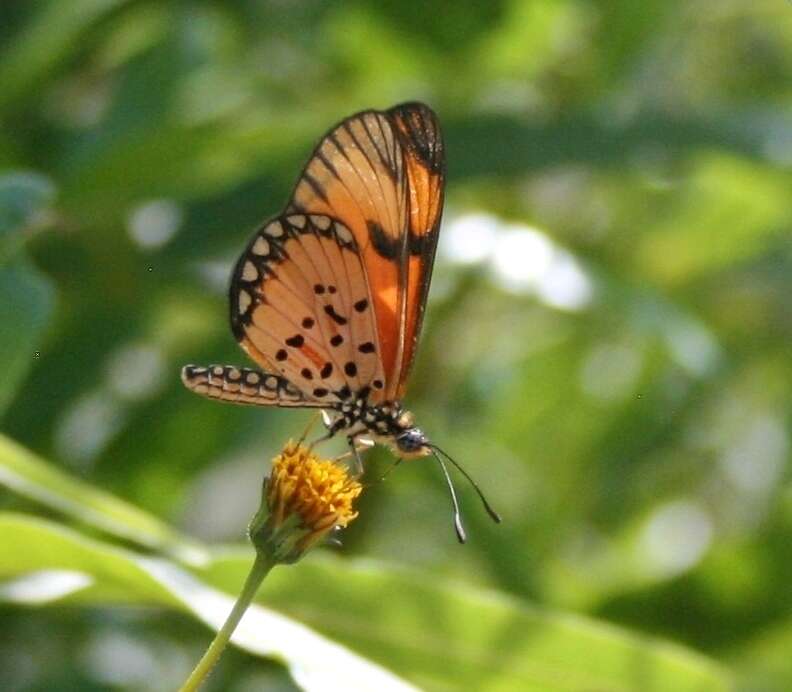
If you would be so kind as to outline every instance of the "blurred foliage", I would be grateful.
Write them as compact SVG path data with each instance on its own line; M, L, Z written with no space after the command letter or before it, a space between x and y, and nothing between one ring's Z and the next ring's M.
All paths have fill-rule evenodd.
M407 402L424 428L479 479L506 522L491 526L468 489L461 487L471 541L462 549L453 540L442 477L432 463L405 464L366 493L339 560L317 555L265 587L261 601L427 689L526 689L527 682L486 679L487 664L533 672L535 689L683 690L684 669L697 689L722 689L718 666L677 646L695 649L734 673L740 690L774 692L792 688L792 486L789 473L792 400L792 5L785 0L723 1L511 0L487 3L74 0L70 2L5 0L0 10L0 426L7 437L0 448L3 565L4 597L28 570L78 570L96 579L89 591L64 595L42 610L4 604L0 654L0 689L171 689L199 655L209 631L159 587L115 582L99 554L136 562L149 554L212 587L233 592L241 578L246 551L224 560L203 543L241 541L268 459L309 420L302 412L249 410L202 401L182 389L177 372L184 362L245 362L228 330L225 292L229 266L258 222L280 209L313 143L333 122L357 110L421 98L436 110L444 127L448 156L447 208L426 327ZM212 690L293 689L281 663L233 652L215 673ZM80 544L81 568L59 562L59 547ZM377 473L390 462L378 449L369 460ZM538 663L569 673L544 679ZM581 624L563 637L564 617ZM535 621L527 601L549 614ZM643 662L660 677L640 679Z

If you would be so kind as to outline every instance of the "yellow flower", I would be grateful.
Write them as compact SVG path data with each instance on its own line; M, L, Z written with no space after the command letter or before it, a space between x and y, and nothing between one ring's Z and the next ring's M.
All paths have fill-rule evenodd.
M325 537L331 531L338 527L344 527L358 515L352 505L362 491L361 484L349 476L346 469L333 461L322 459L303 445L290 441L274 460L271 474L264 484L262 504L249 529L250 538L258 549L264 550L277 562L295 562L307 550Z

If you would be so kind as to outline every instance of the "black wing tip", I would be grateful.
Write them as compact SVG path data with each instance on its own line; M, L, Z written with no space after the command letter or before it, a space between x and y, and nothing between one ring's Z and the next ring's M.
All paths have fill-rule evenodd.
M416 155L427 168L436 173L443 173L445 165L444 146L438 117L430 107L420 101L411 101L394 106L387 111L388 116L396 123L404 144Z
M415 100L416 101L408 101L400 103L386 110L390 114L405 114L418 113L422 116L430 119L437 120L437 117L432 108L423 102Z

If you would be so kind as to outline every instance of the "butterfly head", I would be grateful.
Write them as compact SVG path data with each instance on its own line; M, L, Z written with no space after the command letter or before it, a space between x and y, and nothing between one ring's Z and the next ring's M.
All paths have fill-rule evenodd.
M399 455L405 458L418 458L428 456L431 452L428 439L423 431L416 427L412 426L395 435L395 444L398 451Z
M415 425L412 413L403 409L399 401L384 404L379 410L386 416L387 435L386 439L397 455L407 459L424 457L431 454L430 442L423 431Z

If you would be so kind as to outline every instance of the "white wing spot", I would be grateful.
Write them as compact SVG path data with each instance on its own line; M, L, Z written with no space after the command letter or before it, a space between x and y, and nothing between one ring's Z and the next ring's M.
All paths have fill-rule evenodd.
M236 368L231 368L228 373L228 379L231 380L239 380L241 376L241 372Z
M344 243L351 243L353 240L353 236L351 232L347 227L337 223L335 227L337 237Z
M219 377L223 375L224 373L224 368L220 366L217 366L213 368L213 373L214 375Z
M303 215L293 215L288 217L287 218L288 222L292 225L298 228L304 228L306 223L306 217Z
M244 265L242 275L242 279L246 281L255 281L258 277L258 272L255 266L252 262L248 260Z
M260 380L259 374L255 372L248 372L246 378L247 383L253 385L257 384Z
M314 226L315 226L321 230L326 230L330 227L331 220L329 217L321 215L311 215L310 219Z
M249 293L244 290L240 290L238 300L239 314L245 314L250 306L252 299Z
M264 230L265 234L271 237L276 238L283 236L284 230L282 224L278 221L274 221L267 226Z
M278 380L274 376L270 376L266 378L264 383L266 388L273 390L277 388Z
M265 256L269 254L270 250L270 244L264 237L258 236L252 248L253 253L259 256Z

